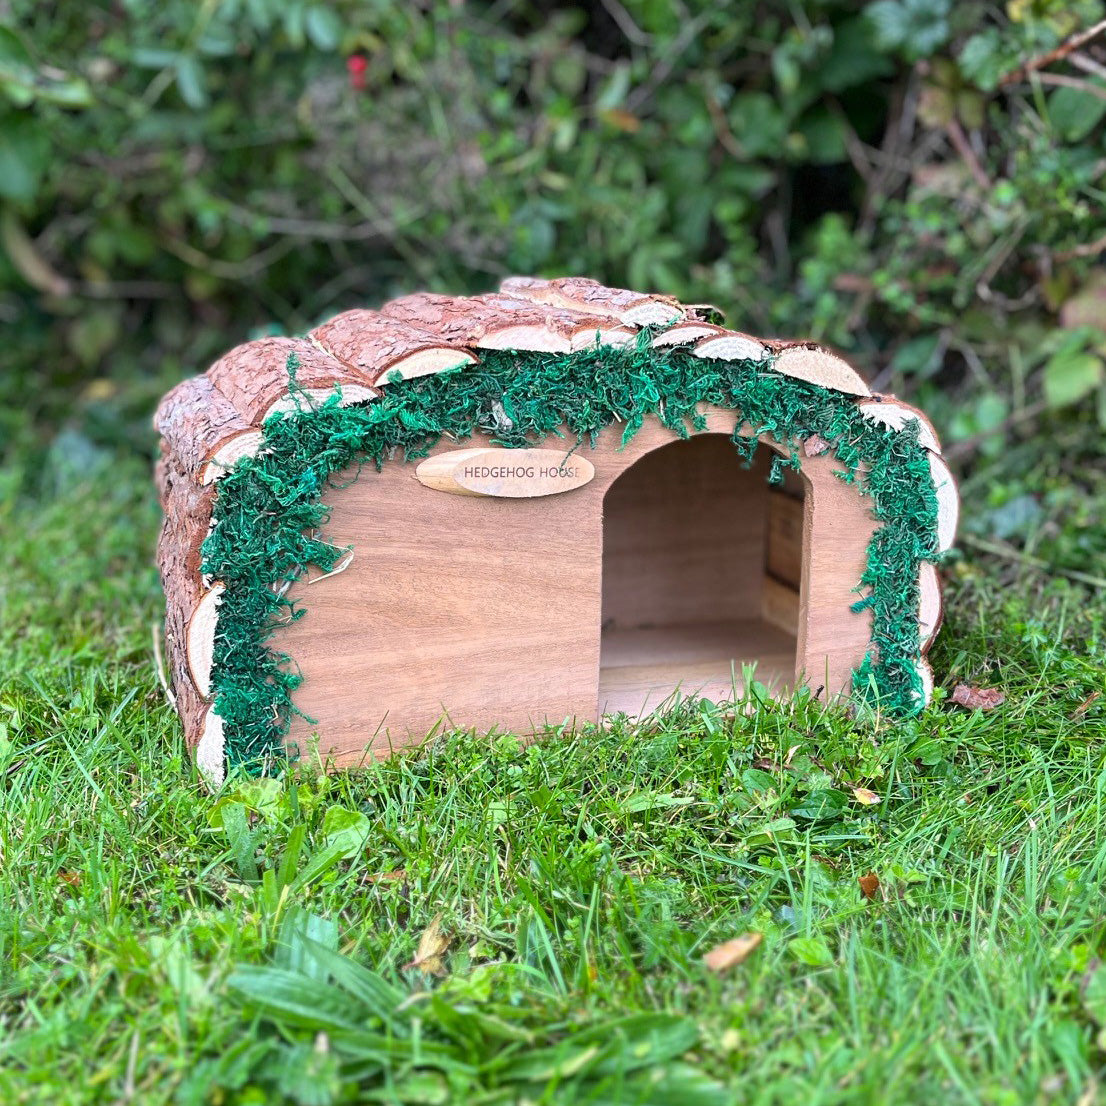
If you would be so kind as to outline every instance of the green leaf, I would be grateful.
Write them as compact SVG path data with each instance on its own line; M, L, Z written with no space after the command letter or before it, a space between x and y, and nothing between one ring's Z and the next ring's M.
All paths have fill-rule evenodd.
M599 90L594 105L597 112L609 111L622 106L630 87L631 73L629 62L620 62L615 64L611 72Z
M21 36L12 27L0 25L0 65L9 64L24 66L33 71L34 61L32 54Z
M940 366L937 355L942 337L937 333L930 333L911 339L897 348L892 359L892 368L906 375L917 376L924 379L933 374Z
M355 1032L364 1028L365 1010L353 997L335 987L298 972L274 967L256 967L247 965L239 968L227 982L228 988L243 997L257 1011L285 1025L317 1031L338 1032Z
M135 65L141 68L162 69L176 65L181 54L174 50L158 48L140 48L133 49L130 55L130 61Z
M328 846L342 851L346 859L351 859L361 852L371 828L371 824L368 818L363 812L350 810L340 806L332 806L325 812L322 828L324 842Z
M742 772L741 781L745 788L754 793L767 792L773 790L777 787L777 780L774 775L761 769L750 768Z
M305 976L325 982L331 973L329 964L324 964L320 957L336 949L339 939L337 926L333 921L299 908L292 908L282 923L274 956L274 965L280 968L301 973Z
M121 330L121 316L115 305L106 305L87 310L73 321L68 334L68 345L80 362L86 366L96 365L118 340Z
M757 91L748 91L735 96L727 111L727 117L742 148L750 157L775 156L786 140L788 128L787 118L781 107L771 95Z
M874 28L870 21L859 15L834 28L833 44L828 55L819 67L819 79L823 88L831 92L839 92L894 73L895 65L885 52L876 46Z
M820 938L793 938L788 944L788 950L801 962L813 967L825 967L834 963L834 957L827 944Z
M689 805L695 801L691 796L678 796L660 793L650 790L644 790L633 793L619 804L619 808L622 813L630 814Z
M180 56L176 62L176 83L181 96L186 105L195 110L200 110L209 104L204 70L197 58L190 56Z
M65 76L54 80L39 80L35 90L36 99L65 108L76 109L89 107L94 103L91 91L86 81L80 77Z
M239 802L230 802L221 807L222 824L233 856L236 870L240 878L248 882L257 882L259 875L255 856L256 848L256 838L250 829L245 807Z
M629 1101L656 1106L732 1106L735 1100L732 1089L712 1078L697 1067L689 1064L677 1063L649 1072L638 1073L627 1081L626 1092L622 1091L621 1082L612 1085L610 1097L588 1095L587 1102L594 1104L605 1102L611 1106Z
M1017 61L1010 58L999 32L994 29L989 29L969 38L962 49L957 60L960 71L965 79L985 91L993 91L1002 77Z
M847 159L846 140L846 123L822 106L815 108L802 119L799 125L799 132L803 137L807 157L812 164L831 164L843 162Z
M1064 87L1053 90L1048 99L1048 115L1053 126L1063 139L1069 142L1080 142L1096 127L1106 113L1106 86L1101 82L1087 82L1102 90L1103 96L1073 88Z
M837 817L847 805L849 799L842 793L832 789L820 789L810 791L799 805L792 808L789 812L793 817L811 821L829 819Z
M1106 967L1099 965L1090 974L1083 989L1082 1000L1084 1008L1089 1016L1101 1027L1106 1027Z
M980 431L987 431L994 430L1001 426L1008 416L1009 412L1009 405L1007 400L1002 396L992 393L987 393L978 398L975 404L975 423Z
M0 115L0 197L18 201L30 201L35 198L49 159L50 150L48 138L40 123L31 114L12 112Z
M81 108L89 106L93 101L87 82L81 76L72 76L53 67L41 70L23 40L11 28L0 26L0 89L17 107L25 107L36 101L43 101L64 107Z
M11 28L0 26L0 88L17 107L24 107L33 102L36 71L33 58L22 39Z
M873 28L877 45L887 49L899 48L908 59L915 60L930 56L947 40L950 30L948 20L952 0L878 0L867 6L864 13Z
M314 46L320 50L329 51L335 50L341 41L342 24L338 16L332 9L322 6L309 8L305 13L304 26L307 36Z
M402 1103L406 1106L442 1106L455 1100L451 1095L447 1079L443 1075L433 1072L417 1071L393 1081L389 1080L388 1085L377 1089L363 1089L358 1090L359 1102L380 1102L389 1104Z
M1104 362L1098 355L1083 349L1062 348L1045 363L1043 379L1044 397L1050 407L1059 408L1072 404L1091 394L1104 380Z

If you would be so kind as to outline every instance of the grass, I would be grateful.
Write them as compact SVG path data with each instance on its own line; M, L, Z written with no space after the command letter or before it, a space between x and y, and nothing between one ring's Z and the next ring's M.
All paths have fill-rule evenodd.
M1004 688L1007 703L988 714L939 703L911 723L848 717L805 700L780 705L752 700L734 717L693 701L640 728L618 724L525 747L511 737L446 737L421 754L328 779L307 762L280 782L234 779L214 798L201 788L154 675L150 636L161 602L151 557L157 514L145 464L94 454L71 466L55 458L33 500L14 466L0 474L0 522L7 559L0 594L0 1095L3 1103L647 1102L652 1103L1095 1103L1106 1080L1103 880L1106 875L1106 700L1101 613L1091 592L1020 566L953 565L950 617L932 660L946 689L963 679ZM748 932L763 938L745 962L717 975L701 959L716 944ZM875 874L879 888L867 899L857 880ZM872 789L881 802L859 803L855 787Z

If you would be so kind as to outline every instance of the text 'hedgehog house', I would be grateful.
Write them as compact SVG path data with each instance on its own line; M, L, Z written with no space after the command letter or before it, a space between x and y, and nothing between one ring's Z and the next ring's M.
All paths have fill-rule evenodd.
M730 701L740 692L744 666L755 663L757 680L783 690L805 682L825 698L855 691L894 713L911 714L927 703L932 681L924 656L940 622L941 598L934 563L953 541L958 497L932 428L920 411L872 392L844 361L813 344L755 339L708 322L711 311L579 280L513 278L496 294L458 298L421 294L339 316L304 338L248 342L166 396L155 419L164 439L158 477L165 517L158 556L167 597L166 641L177 708L204 772L221 779L226 763L256 765L317 740L320 753L341 765L418 741L444 726L534 733L544 726L651 709L677 691Z

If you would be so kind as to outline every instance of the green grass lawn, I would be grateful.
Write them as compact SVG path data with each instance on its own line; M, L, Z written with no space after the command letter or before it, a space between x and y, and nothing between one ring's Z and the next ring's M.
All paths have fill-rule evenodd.
M0 1103L209 1103L728 1103L1094 1103L1106 1089L1104 927L1106 742L1102 613L1092 589L1043 577L1032 565L961 562L950 567L950 616L932 661L945 690L923 717L904 723L827 711L812 702L748 703L733 717L694 701L647 725L551 735L541 744L457 736L370 770L327 778L306 763L280 782L234 779L214 798L201 787L155 676L151 641L161 602L151 554L157 518L148 471L138 460L54 465L34 499L18 494L24 475L9 468L0 479L0 524L6 561L0 595ZM1006 704L985 714L951 705L946 694L961 679L1005 690ZM747 933L762 939L743 962L716 973L702 959L716 945ZM877 804L857 801L857 786L876 792Z

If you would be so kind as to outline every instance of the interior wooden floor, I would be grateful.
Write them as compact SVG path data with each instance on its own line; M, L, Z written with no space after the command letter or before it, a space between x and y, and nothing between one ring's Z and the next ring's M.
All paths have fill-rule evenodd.
M734 700L743 693L742 664L756 663L755 678L777 692L785 690L795 679L796 638L764 620L752 619L717 623L625 629L611 628L602 635L599 698L600 715L624 712L633 718L648 714L678 690L683 695L697 695L717 702Z

